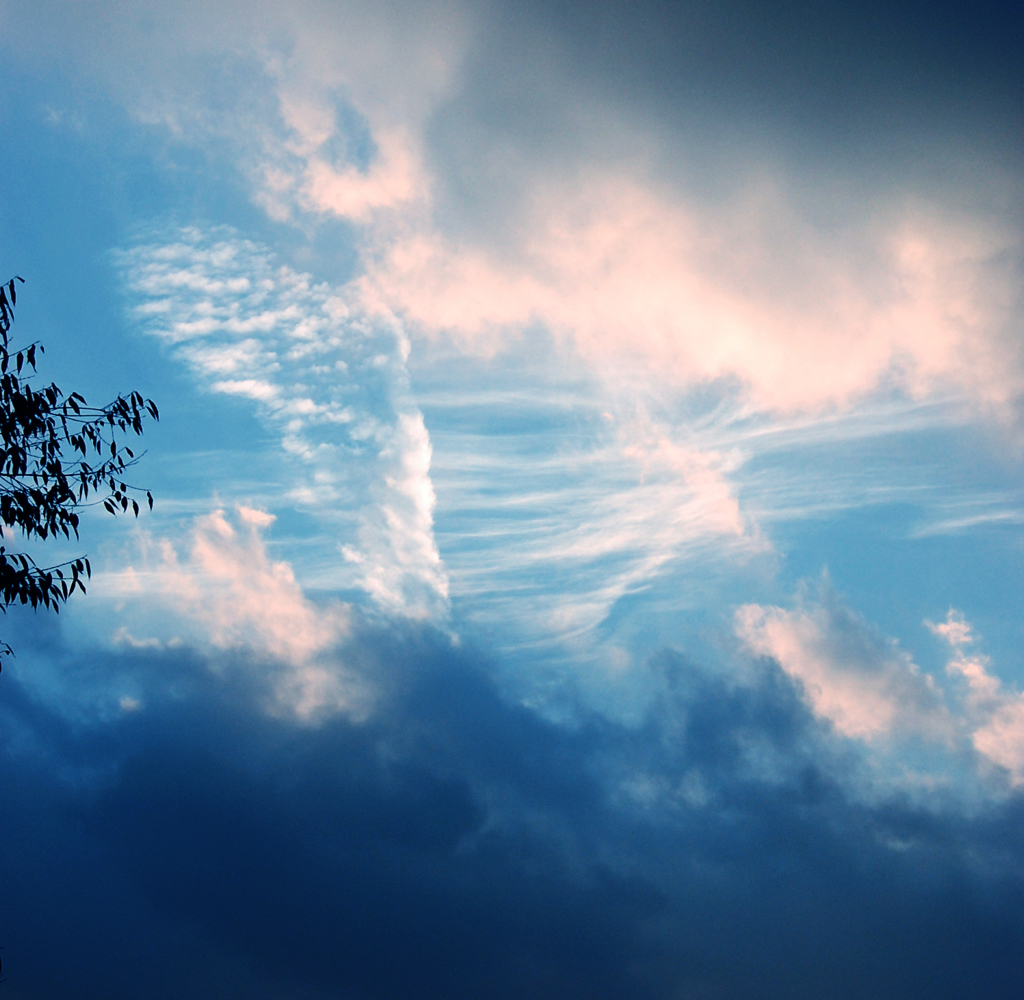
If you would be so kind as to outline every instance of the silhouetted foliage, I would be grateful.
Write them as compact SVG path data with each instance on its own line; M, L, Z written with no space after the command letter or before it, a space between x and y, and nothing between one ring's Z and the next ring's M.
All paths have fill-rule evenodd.
M124 482L124 473L139 460L131 448L117 442L117 434L143 434L143 418L160 419L156 405L135 391L100 408L87 407L85 399L75 391L66 397L54 383L37 389L30 384L36 374L36 355L44 350L37 342L20 349L10 348L9 337L19 276L0 286L0 539L6 539L14 528L29 538L44 540L58 535L79 537L80 509L100 502L111 515L131 511L137 518L140 506L130 493L142 492ZM16 603L57 611L76 589L85 592L84 578L92 576L89 560L83 557L40 568L28 554L8 551L6 543L0 545L0 611ZM0 653L12 653L10 646L0 640ZM154 498L146 491L149 508ZM73 456L65 459L65 447Z

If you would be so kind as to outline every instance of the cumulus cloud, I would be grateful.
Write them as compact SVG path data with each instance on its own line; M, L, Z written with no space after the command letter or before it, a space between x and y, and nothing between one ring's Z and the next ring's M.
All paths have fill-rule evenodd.
M265 512L239 507L234 527L220 510L197 520L191 539L188 568L184 568L168 544L160 546L166 562L159 572L166 575L168 590L182 598L193 612L201 614L214 645L223 648L250 644L280 658L301 663L335 642L347 633L348 619L341 607L320 614L305 598L288 564L269 560L261 534L275 519Z
M123 606L134 604L143 624L154 601L160 604L161 631L175 633L166 641L154 637L135 638L124 625L114 634L114 643L136 649L190 647L242 652L275 679L271 708L309 720L340 712L361 718L370 706L370 688L342 663L340 649L352 631L350 609L336 601L318 605L307 599L287 562L270 559L262 533L273 523L274 517L262 511L239 506L230 519L222 509L196 519L182 553L168 540L146 540L137 563L103 577L98 593L116 597Z
M909 655L892 642L882 641L826 588L820 604L802 599L794 610L749 604L738 608L735 615L737 635L752 653L773 658L788 674L800 683L812 708L846 736L869 739L914 733L935 739L950 739L954 732L940 692L929 675L923 674Z
M999 407L1014 401L1024 385L1015 346L1020 248L1012 232L985 218L943 219L940 212L884 209L886 215L850 233L845 246L803 221L781 190L754 191L723 211L700 206L639 177L623 174L577 180L569 187L535 191L521 243L497 253L424 229L383 243L364 280L368 293L430 334L449 333L470 349L487 351L534 322L570 338L586 361L613 379L622 366L643 368L646 378L678 387L734 379L757 407L787 412L847 405L882 387L896 386L914 396L958 388L982 406ZM1008 254L1019 266L1003 274Z
M952 647L953 654L946 667L947 674L967 682L967 710L973 731L971 738L975 749L1008 774L1013 786L1024 786L1024 694L1004 688L1000 679L988 671L988 656L979 653L971 654L963 648L974 642L971 626L956 609L950 609L945 622L925 624Z
M974 748L983 773L1005 776L1012 787L1024 786L1024 693L1005 689L1000 679L990 672L988 656L964 649L975 641L969 621L953 608L942 623L926 622L927 627L953 649L945 673L960 683L946 692L892 640L883 640L870 626L845 607L827 585L816 601L802 593L794 609L745 604L735 612L736 634L749 652L775 660L799 685L811 709L843 735L879 745L884 753L890 752L892 743L913 735L951 748ZM932 764L935 774L942 776L944 764L937 756Z

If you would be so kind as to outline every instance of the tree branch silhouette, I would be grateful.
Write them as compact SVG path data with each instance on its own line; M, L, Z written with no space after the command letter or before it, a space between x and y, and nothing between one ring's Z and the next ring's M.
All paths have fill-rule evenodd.
M160 419L156 404L133 391L100 408L90 407L77 391L65 396L56 384L33 388L37 355L45 352L37 341L20 348L11 348L9 340L20 275L0 286L0 541L0 611L17 604L57 611L77 589L85 593L85 579L91 577L91 565L85 556L48 566L39 567L28 553L9 551L7 540L14 531L30 539L46 540L58 536L79 538L80 510L100 503L112 516L130 511L137 517L141 507L132 494L144 493L151 510L154 502L151 493L125 483L125 474L140 459L118 436L142 435L144 418ZM14 652L8 644L0 640L0 654Z

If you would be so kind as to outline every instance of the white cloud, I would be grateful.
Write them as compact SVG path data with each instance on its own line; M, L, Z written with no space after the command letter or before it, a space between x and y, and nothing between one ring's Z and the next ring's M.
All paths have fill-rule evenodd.
M304 163L296 177L280 167L264 166L263 181L254 198L274 219L287 220L297 211L329 212L354 222L365 223L383 209L400 210L403 206L423 200L426 181L409 139L400 129L381 133L375 137L376 157L365 171L351 164L338 164L315 152L304 158Z
M141 245L116 255L133 299L133 317L148 332L161 339L207 391L253 400L261 419L280 434L282 451L298 461L289 501L312 512L334 532L335 586L361 586L389 612L419 617L444 617L447 605L447 578L432 536L433 491L430 479L430 440L410 391L406 369L408 343L395 320L361 314L349 291L314 283L309 276L275 264L269 252L226 229L209 232L186 228L163 242Z
M459 611L505 649L528 647L534 663L570 654L586 670L607 636L603 629L619 602L652 586L662 577L689 563L708 569L717 561L735 563L767 547L743 512L728 479L741 457L701 447L703 443L624 406L618 418L603 414L604 399L573 391L554 374L546 387L515 374L521 356L506 358L502 389L491 391L443 387L425 396L424 405L432 420L436 454L433 477L439 500L436 530Z
M359 566L362 586L385 608L424 618L436 613L439 603L448 600L448 579L432 535L435 496L429 473L432 452L429 438L421 414L400 414L391 442L382 450L381 455L393 469L375 489L380 501L360 527L361 550L345 549L346 556Z
M934 633L956 648L973 641L970 624L964 619L963 615L951 608L948 612L946 621L938 624L926 621L926 626Z

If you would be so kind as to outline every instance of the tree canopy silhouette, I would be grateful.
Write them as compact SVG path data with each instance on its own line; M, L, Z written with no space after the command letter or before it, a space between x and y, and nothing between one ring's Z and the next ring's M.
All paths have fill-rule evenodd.
M100 408L90 407L77 391L67 396L53 383L35 389L36 356L44 351L36 341L22 348L12 348L8 341L16 303L16 285L24 280L17 276L0 286L0 611L16 603L57 611L77 589L85 593L84 579L91 576L90 562L85 556L48 566L39 566L28 553L10 551L7 546L11 532L20 531L26 538L44 540L58 536L79 539L80 509L99 503L111 514L132 512L137 518L141 506L131 494L144 492L125 483L125 472L139 460L131 448L117 440L119 435L142 435L144 418L160 419L155 403L134 391ZM0 640L0 653L12 653L11 646ZM151 493L144 491L150 509L154 505Z

